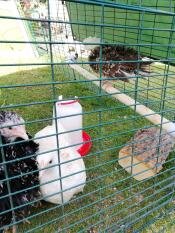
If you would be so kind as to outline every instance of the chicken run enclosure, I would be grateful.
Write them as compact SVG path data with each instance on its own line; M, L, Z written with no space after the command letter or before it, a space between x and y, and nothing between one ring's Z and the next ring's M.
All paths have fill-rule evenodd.
M2 52L0 60L0 102L1 106L0 115L0 232L43 232L47 233L60 232L86 232L90 233L103 232L157 232L175 233L175 215L174 211L175 199L175 154L174 149L175 137L175 0L103 0L72 0L63 1L57 0L37 1L43 4L45 11L39 15L30 13L23 1L0 1L0 22L1 28L19 24L26 36L22 38L18 30L6 38L6 33L0 33L0 48ZM16 4L16 15L1 12L1 4L8 4L4 2ZM27 45L31 46L25 51ZM15 56L11 57L12 52Z

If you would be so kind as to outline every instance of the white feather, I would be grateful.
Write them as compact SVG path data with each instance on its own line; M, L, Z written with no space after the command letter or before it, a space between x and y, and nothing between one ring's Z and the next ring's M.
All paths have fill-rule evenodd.
M85 49L87 50L91 50L100 45L97 44L100 44L101 40L100 38L93 37L89 37L85 39L84 38L83 43L93 43L91 44L87 45L89 44L84 44Z
M154 60L150 58L146 57L142 57L142 59L143 61L154 62Z
M47 165L45 170L40 171L40 185L41 185L40 189L44 199L49 202L56 204L61 204L67 202L77 193L81 192L84 188L86 180L86 174L84 162L82 158L78 152L70 147L70 148L63 149L59 151L60 163L65 163L58 166L58 152L56 151L43 154L37 156L38 166L39 169L43 169L43 164ZM46 151L57 149L57 140L56 136L46 137L48 138L38 139L34 140L39 144L39 153L48 152ZM53 126L48 126L43 129L35 135L35 138L53 134L56 132L54 124ZM59 144L59 148L64 147L70 144L69 142L69 138L67 134L62 134L58 136ZM60 132L64 132L64 129L60 123L58 126ZM52 164L48 164L50 160L52 160ZM60 171L61 172L61 183L60 181ZM61 191L63 194L63 198L62 200ZM43 184L47 182L51 182L44 185ZM47 167L57 165L50 168ZM62 191L61 188L61 184L62 182Z

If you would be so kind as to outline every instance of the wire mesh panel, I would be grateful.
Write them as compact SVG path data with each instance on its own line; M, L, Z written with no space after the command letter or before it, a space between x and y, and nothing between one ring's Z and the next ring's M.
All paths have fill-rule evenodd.
M174 232L174 175L174 139L175 135L174 116L175 112L174 103L174 78L175 74L174 65L174 1L147 1L100 1L83 0L65 1L13 1L0 1L0 46L3 56L0 57L0 106L0 233L13 226L13 232Z

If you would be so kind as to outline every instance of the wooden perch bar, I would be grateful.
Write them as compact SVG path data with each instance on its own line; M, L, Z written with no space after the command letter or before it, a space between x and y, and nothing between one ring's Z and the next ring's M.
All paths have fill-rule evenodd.
M162 125L162 129L166 131L171 134L171 136L175 137L175 124L167 119L156 113L147 107L137 102L133 99L127 95L122 93L117 89L113 87L111 83L105 81L105 83L106 84L102 85L102 89L106 92L113 95L111 95L111 96L119 101L124 104L128 106L139 114L143 116L147 119L154 124L159 125L157 126ZM88 80L91 80L94 84L98 86L100 86L99 78L97 77L93 74L87 71L87 70L83 68L79 65L74 64L70 64L70 67L76 71ZM93 80L98 80L96 81L92 81Z
M139 114L158 126L162 126L162 131L160 136L160 128L154 127L147 129L142 129L138 131L130 141L128 146L122 148L119 153L119 163L127 172L131 173L136 180L142 180L153 176L161 170L163 165L167 158L169 153L174 145L175 141L175 124L143 105L133 99L127 95L120 92L118 89L114 88L110 82L105 81L105 82L102 86L103 90L122 103L128 106ZM75 64L71 64L70 67L76 71L88 80L91 80L95 85L100 86L99 78L97 77L80 66Z

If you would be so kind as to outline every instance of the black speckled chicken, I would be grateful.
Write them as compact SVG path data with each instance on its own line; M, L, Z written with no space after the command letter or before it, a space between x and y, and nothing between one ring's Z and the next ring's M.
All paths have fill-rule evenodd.
M29 215L31 206L30 202L34 201L40 196L39 187L39 174L37 170L37 166L36 157L35 153L38 151L38 145L32 140L30 135L26 132L24 124L24 120L19 115L14 112L6 111L0 111L0 174L0 233L2 233L8 224L12 223L13 212L15 217L15 220L24 220ZM12 208L11 202L13 202L14 212ZM13 228L13 232L15 232L15 225ZM25 139L30 139L30 141L25 141ZM10 144L13 142L14 144Z
M10 201L10 196L13 203L13 207L18 209L14 210L15 215L15 219L18 220L24 219L29 215L31 206L30 202L35 201L40 196L39 187L38 188L39 182L39 174L37 170L37 164L35 154L38 149L38 145L33 141L26 141L21 138L17 138L14 142L19 144L5 146L3 147L3 151L0 155L0 227L4 227L6 225L10 224L12 220L12 211ZM6 142L3 136L2 139L2 143L4 146ZM2 154L3 153L5 158L6 166L3 160ZM7 179L5 172L5 167L7 172L9 181ZM9 195L8 184L9 182L10 190L11 194ZM33 206L37 204L36 203L31 205ZM3 214L4 210L6 212Z
M149 65L153 62L149 59L143 58L142 55L139 56L137 51L133 48L127 47L129 46L115 45L110 45L94 46L90 47L90 45L87 47L91 50L90 51L88 59L90 63L90 67L94 70L92 71L96 72L99 76L100 72L100 66L102 70L102 76L105 78L113 78L116 80L120 80L125 82L129 82L129 77L137 75L144 77L144 76L148 76L150 73L149 69L150 69ZM90 38L90 39L86 38L85 42L92 43L97 39Z

